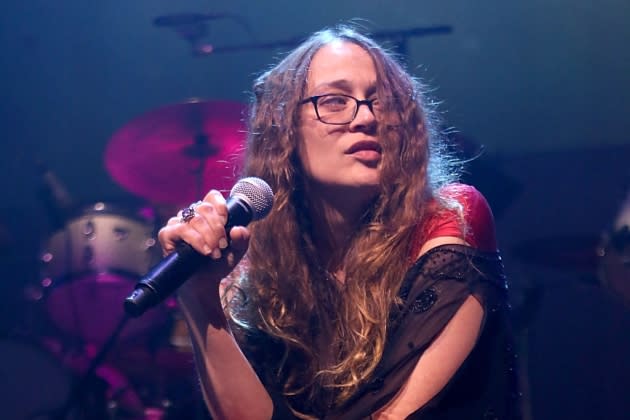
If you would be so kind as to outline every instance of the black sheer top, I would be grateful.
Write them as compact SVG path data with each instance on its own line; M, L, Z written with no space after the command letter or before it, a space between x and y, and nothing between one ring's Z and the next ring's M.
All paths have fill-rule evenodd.
M408 272L399 292L403 303L391 312L389 333L382 360L372 376L346 404L320 416L326 419L366 419L394 397L411 373L420 357L442 330L467 298L472 295L480 302L484 310L484 316L478 341L469 356L443 389L432 399L408 418L421 420L446 419L520 420L520 400L515 366L516 358L509 322L510 313L507 298L507 286L499 253L482 252L464 245L443 245L432 249L420 257ZM274 383L266 367L258 365L256 369L274 400L274 419L295 419L288 407L285 398Z

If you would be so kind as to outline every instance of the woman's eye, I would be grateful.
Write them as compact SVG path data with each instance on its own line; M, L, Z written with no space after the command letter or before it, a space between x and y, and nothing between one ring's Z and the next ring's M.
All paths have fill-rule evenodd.
M345 106L348 102L348 98L341 96L327 96L329 97L324 97L320 99L320 106L331 107L341 107Z

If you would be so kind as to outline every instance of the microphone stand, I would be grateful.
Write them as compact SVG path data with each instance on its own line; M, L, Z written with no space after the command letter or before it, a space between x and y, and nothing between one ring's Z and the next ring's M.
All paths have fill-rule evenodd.
M68 398L62 407L55 411L50 419L55 420L66 420L70 414L72 409L79 401L86 389L90 379L94 376L96 370L103 362L108 353L109 353L120 336L122 331L131 318L126 311L114 330L101 347L99 351L91 361L85 373L80 378L73 387Z

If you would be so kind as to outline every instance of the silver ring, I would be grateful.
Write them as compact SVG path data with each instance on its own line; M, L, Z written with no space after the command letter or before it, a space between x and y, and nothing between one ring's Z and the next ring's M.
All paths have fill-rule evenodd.
M187 223L191 220L198 214L196 211L196 207L198 207L202 202L203 201L198 201L191 204L187 207L181 210L181 214L180 221L183 223Z

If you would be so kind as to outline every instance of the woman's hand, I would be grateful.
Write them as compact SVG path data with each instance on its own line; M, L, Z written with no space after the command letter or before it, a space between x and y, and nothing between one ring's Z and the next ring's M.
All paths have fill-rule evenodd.
M194 204L194 215L184 220L180 211L176 217L172 217L158 233L158 238L165 255L172 253L179 242L183 241L189 244L198 252L209 257L209 264L205 267L211 267L203 277L207 279L208 275L217 283L229 274L245 253L249 242L249 231L245 227L239 226L233 227L229 233L229 242L225 228L228 216L226 201L220 192L212 189L202 201Z

